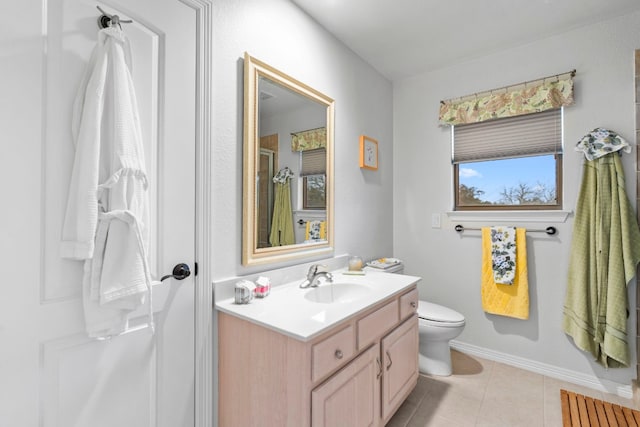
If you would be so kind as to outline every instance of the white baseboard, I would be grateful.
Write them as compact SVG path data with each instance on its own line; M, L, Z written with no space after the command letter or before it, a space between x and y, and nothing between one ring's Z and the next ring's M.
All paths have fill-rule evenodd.
M516 356L500 352L453 340L450 343L451 348L459 351L465 353L519 368L560 380L587 387L603 392L611 393L629 399L633 398L633 390L631 385L620 384L610 380L604 379L574 371Z

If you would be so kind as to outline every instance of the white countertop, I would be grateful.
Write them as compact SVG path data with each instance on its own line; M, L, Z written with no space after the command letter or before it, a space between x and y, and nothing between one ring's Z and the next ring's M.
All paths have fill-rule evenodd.
M333 273L333 284L323 283L317 288L309 288L303 289L299 287L304 279L272 288L270 295L265 298L255 298L248 304L235 304L233 297L215 303L216 309L266 327L302 341L308 341L334 325L358 313L387 298L403 291L419 281L420 277L372 271L368 271L363 276L343 274L340 270ZM363 286L366 290L354 298L341 302L326 303L314 302L304 297L306 293L322 287L334 286L334 291L343 284L355 284Z

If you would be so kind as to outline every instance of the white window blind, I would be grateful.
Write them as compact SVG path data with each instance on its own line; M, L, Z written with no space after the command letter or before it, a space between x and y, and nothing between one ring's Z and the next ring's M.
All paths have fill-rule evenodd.
M300 176L319 175L326 173L326 149L324 148L312 150L301 151L301 169Z
M562 116L562 109L554 109L542 112L506 118L497 119L478 123L459 125L453 126L453 163L472 162L550 154L562 154Z

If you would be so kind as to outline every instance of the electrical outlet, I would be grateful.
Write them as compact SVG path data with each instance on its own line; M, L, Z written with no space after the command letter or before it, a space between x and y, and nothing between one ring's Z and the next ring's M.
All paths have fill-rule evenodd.
M433 212L431 221L432 227L433 228L441 228L441 217L439 213L434 213Z

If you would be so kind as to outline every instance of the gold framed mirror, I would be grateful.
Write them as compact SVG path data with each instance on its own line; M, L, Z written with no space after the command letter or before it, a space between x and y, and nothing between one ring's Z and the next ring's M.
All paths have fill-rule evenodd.
M244 53L244 134L243 157L243 230L242 265L257 265L328 254L333 251L334 226L333 214L334 206L334 100L311 87Z

